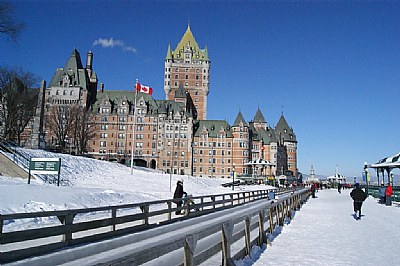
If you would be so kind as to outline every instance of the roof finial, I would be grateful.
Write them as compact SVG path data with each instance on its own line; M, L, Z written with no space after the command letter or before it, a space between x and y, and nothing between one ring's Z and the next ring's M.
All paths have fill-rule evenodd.
M284 106L282 104L281 109L281 114L283 117Z
M188 25L187 30L190 31L190 22L188 18Z

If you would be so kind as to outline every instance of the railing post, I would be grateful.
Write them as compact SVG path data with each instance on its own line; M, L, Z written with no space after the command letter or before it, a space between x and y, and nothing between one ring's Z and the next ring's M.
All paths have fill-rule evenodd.
M4 221L3 220L1 216L1 213L0 215L0 236L2 234L3 230Z
M167 219L170 220L172 219L172 202L167 202L168 208L168 215Z
M190 212L190 202L188 198L185 200L184 201L183 207L185 212L185 216L188 216Z
M112 231L116 231L116 226L115 222L117 210L117 208L112 208L111 213L112 223L113 221L112 227Z
M273 213L272 206L269 210L269 222L270 224L269 228L270 234L272 234L274 229L273 217Z
M149 215L148 217L149 211L149 206L147 205L143 205L145 206L140 206L140 208L142 212L144 215L143 223L142 224L148 225L149 223Z
M231 222L229 222L222 225L222 264L223 266L227 266L232 265L231 258L231 252L230 248L232 235L233 231L233 223Z
M234 200L233 194L230 194L231 202L232 207L234 205L234 201L233 198Z
M250 218L248 215L245 219L245 249L246 255L250 255L250 249L251 251L250 242Z
M215 197L213 196L211 196L211 199L213 203L213 209L215 209L216 208L215 203Z
M198 238L198 236L191 236L184 239L184 266L193 266L194 264L193 257L194 259L194 252L197 244Z
M64 230L65 233L63 234L62 241L65 242L70 242L72 239L72 233L69 229L68 231L68 226L73 224L73 220L75 216L75 214L67 213L69 214L67 214L63 216L58 216L59 219L64 226L65 229Z
M282 205L278 203L276 206L276 211L275 209L276 213L276 219L277 225L281 225L280 220L279 213L280 205Z
M264 210L260 210L258 214L259 233L258 240L258 245L261 246L265 242L264 227L265 214Z

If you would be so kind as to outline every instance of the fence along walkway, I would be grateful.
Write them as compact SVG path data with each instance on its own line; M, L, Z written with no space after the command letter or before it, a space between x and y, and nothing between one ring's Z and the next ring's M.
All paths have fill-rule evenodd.
M222 253L224 265L232 264L232 259L238 259L249 253L251 248L255 243L260 244L268 241L267 234L272 232L277 225L283 225L283 220L291 215L309 196L309 191L305 188L292 193L280 194L279 199L272 203L267 196L268 190L199 197L194 197L195 204L183 207L188 210L199 208L198 212L188 212L188 216L177 218L170 214L177 209L171 207L172 200L147 203L135 206L142 212L121 216L114 216L115 208L120 206L111 207L112 217L88 222L72 223L74 214L82 213L83 210L64 211L50 214L60 216L64 224L60 226L53 226L40 229L34 229L18 232L2 233L1 243L22 242L37 238L63 234L62 241L39 247L8 251L1 254L3 262L11 261L24 258L26 254L37 255L53 251L59 248L74 244L92 242L106 237L136 232L116 239L111 239L60 251L44 256L29 259L29 265L55 265L65 263L72 265L90 265L102 263L109 265L127 264L136 265L156 260L177 252L181 255L172 257L179 259L176 263L171 259L167 261L172 264L198 265L216 254ZM108 228L108 232L91 230L89 235L78 238L71 233L101 227ZM169 219L151 224L149 219L161 214L168 215ZM168 208L151 211L150 206L167 203ZM140 220L140 224L126 226L119 229L115 226ZM239 250L230 250L235 242L240 242L241 238L243 244ZM5 218L15 219L17 214L1 217L1 221ZM182 219L180 223L171 223L177 219ZM134 203L128 207L133 208ZM212 212L217 209L222 211ZM256 237L252 232L256 231ZM152 228L153 230L142 230Z
M76 209L57 211L49 211L29 213L20 213L0 215L0 243L1 247L0 262L8 262L52 252L58 249L79 244L84 244L109 238L152 228L172 222L183 217L177 217L173 214L177 209L172 199L132 204L82 209ZM259 199L268 198L268 193L272 190L260 190L256 191L194 197L191 199L195 204L183 206L187 217L199 216L216 210L235 206ZM38 224L36 228L17 231L8 230L6 225L10 222L25 222L27 218L48 221Z

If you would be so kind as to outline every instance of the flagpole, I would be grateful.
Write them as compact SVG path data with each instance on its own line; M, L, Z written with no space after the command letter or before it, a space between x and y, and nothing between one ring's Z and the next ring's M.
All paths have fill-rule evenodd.
M134 148L135 140L134 136L135 132L136 116L136 111L137 93L137 89L138 79L136 79L135 90L134 108L133 109L134 114L133 115L132 135L131 155L131 175L133 175L133 168Z

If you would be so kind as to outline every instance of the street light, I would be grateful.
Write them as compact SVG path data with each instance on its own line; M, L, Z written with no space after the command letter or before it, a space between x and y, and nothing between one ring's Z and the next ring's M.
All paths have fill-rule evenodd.
M366 183L366 193L368 196L368 180L369 182L368 178L369 180L368 173L368 166L367 162L364 162L364 171Z
M233 163L232 174L233 179L232 186L232 190L234 190L234 185L235 179L234 181L235 177L235 163Z

